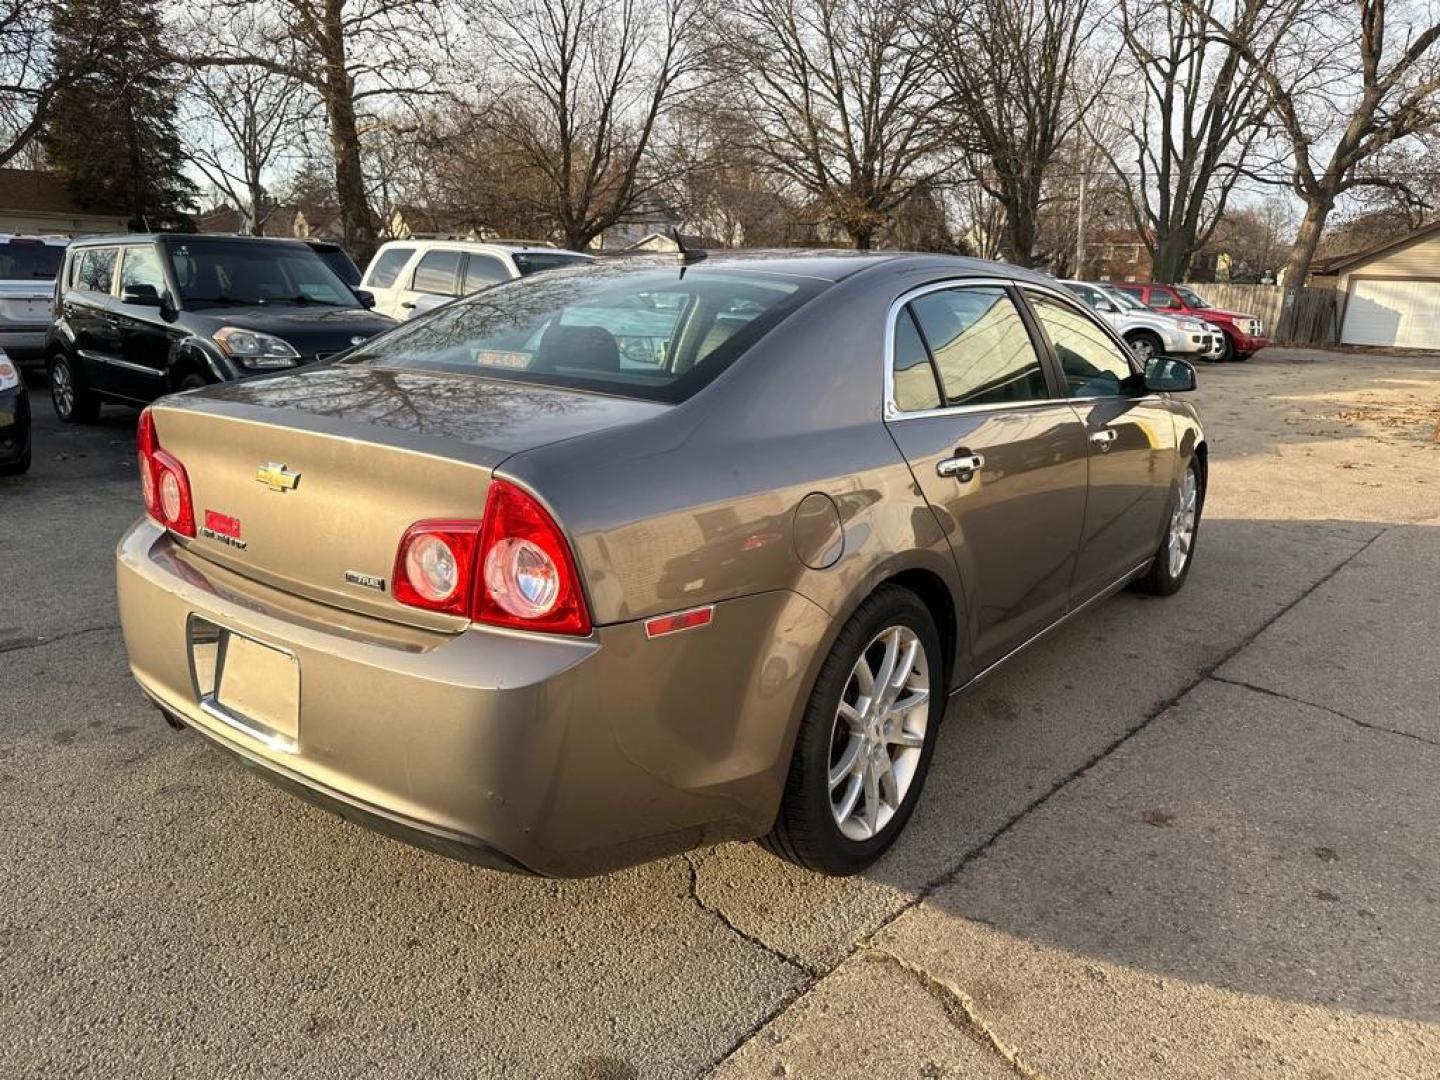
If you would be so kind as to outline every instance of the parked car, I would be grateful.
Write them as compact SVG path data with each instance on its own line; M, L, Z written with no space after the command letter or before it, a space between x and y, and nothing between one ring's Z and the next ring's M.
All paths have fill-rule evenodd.
M45 335L50 322L50 306L56 277L63 259L68 240L62 237L0 234L0 346L14 364L39 364L43 358Z
M949 697L1060 622L1129 583L1161 596L1180 590L1191 567L1207 477L1205 437L1194 409L1171 393L1194 388L1194 368L1165 357L1142 369L1120 337L1052 279L1010 266L938 255L799 254L716 257L678 267L671 258L623 260L523 280L452 304L324 365L167 398L142 414L138 435L146 513L117 548L118 606L134 678L173 723L188 725L294 792L410 842L488 865L552 875L591 874L728 838L764 837L772 850L807 867L841 875L866 868L892 844L916 805Z
M358 291L361 281L361 272L346 249L339 244L334 242L307 238L304 242L325 262L346 285Z
M1118 288L1138 299L1148 307L1172 315L1197 317L1218 326L1224 335L1225 347L1221 360L1245 360L1270 343L1264 335L1262 321L1255 316L1233 312L1215 307L1193 290L1185 286L1163 284L1127 282L1118 284Z
M375 296L377 311L402 321L480 289L541 271L590 262L592 257L584 253L522 243L490 243L436 240L403 240L384 243L371 260L360 285Z
M93 420L103 400L141 405L171 392L309 363L349 349L393 325L393 320L366 309L370 301L346 284L308 243L296 240L254 237L164 234L88 238L71 244L55 294L53 320L45 345L52 400L62 421Z
M1175 317L1153 311L1122 291L1102 284L1067 280L1061 284L1087 303L1124 338L1141 363L1161 355L1215 359L1223 354L1224 342L1220 329L1200 319L1185 316Z
M12 475L28 472L32 456L32 434L28 391L21 372L9 358L4 350L0 348L0 475Z

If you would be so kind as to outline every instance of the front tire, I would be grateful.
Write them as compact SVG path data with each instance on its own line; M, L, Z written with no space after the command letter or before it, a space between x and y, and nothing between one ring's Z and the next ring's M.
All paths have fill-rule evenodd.
M810 869L837 876L857 874L877 861L898 838L919 799L945 707L944 660L934 619L921 599L906 589L886 584L866 599L840 632L817 678L801 725L775 827L761 842L776 855Z
M14 461L0 466L0 476L11 476L24 474L29 471L32 463L32 446L27 446L19 458Z
M91 392L66 353L58 353L51 357L48 367L50 396L57 416L64 423L89 423L95 421L99 415L100 403Z
M1133 355L1142 365L1146 365L1157 356L1162 355L1164 350L1163 342L1156 335L1146 332L1136 332L1126 338Z
M1196 459L1192 458L1173 497L1165 535L1146 575L1135 582L1135 591L1158 596L1171 596L1183 587L1191 567L1204 499L1203 479Z

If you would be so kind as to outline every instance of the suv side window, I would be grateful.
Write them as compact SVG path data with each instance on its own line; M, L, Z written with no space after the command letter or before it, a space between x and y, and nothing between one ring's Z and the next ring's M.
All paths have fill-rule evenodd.
M1042 294L1027 292L1032 309L1051 343L1065 377L1068 397L1082 398L1124 396L1127 382L1133 373L1129 358L1094 320L1069 305Z
M120 286L122 296L125 289L137 286L148 286L154 289L157 296L165 292L166 287L159 257L152 246L136 246L124 248L121 267Z
M1147 305L1154 309L1163 310L1179 309L1182 305L1169 290L1151 289Z
M389 288L394 285L401 271L414 253L414 248L390 248L379 254L369 269L366 285L376 288Z
M79 254L74 275L74 285L77 289L89 292L109 294L111 290L118 248L87 248Z
M425 253L413 273L412 290L431 294L453 296L457 295L457 281L462 251L438 249Z
M1050 395L1041 364L1027 329L1008 291L999 285L949 288L919 296L909 304L938 372L945 406L1015 403L1047 399Z
M464 275L463 294L469 294L492 285L510 280L510 275L500 261L491 255L480 253L470 253Z

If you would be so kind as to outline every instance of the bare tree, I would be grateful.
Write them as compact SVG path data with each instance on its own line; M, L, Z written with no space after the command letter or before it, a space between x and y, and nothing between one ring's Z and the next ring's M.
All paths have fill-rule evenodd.
M1105 116L1113 121L1115 138L1094 121L1088 124L1122 182L1132 221L1151 258L1153 276L1164 281L1181 281L1219 223L1235 185L1243 177L1266 130L1267 99L1257 69L1245 63L1235 40L1270 61L1281 38L1270 30L1268 17L1274 0L1119 0L1116 16L1125 56ZM1216 25L1224 25L1224 35L1215 34Z
M264 66L201 67L186 87L189 106L187 150L191 162L241 214L243 232L260 236L274 207L273 199L267 202L265 176L296 148L298 130L309 120L317 102L309 85ZM211 51L227 50L227 43L243 43L259 36L245 12L222 28L196 28L216 35Z
M662 179L654 173L652 153L658 129L684 93L699 56L696 0L470 0L470 9L481 47L493 50L502 82L490 111L491 131L512 169L529 174L534 182L511 194L529 202L530 213L553 223L553 231L571 248L583 248L606 229L643 208L653 198Z
M42 129L55 95L85 69L84 56L97 56L108 46L111 17L119 4L93 5L85 20L87 29L70 42L72 52L79 59L65 70L56 67L52 53L51 22L62 0L0 0L0 166L4 166L28 147Z
M1062 144L1072 135L1103 84L1107 66L1092 64L1088 46L1100 23L1093 0L931 0L921 16L934 52L944 60L940 67L958 140L966 147L976 178L1007 211L1000 249L1008 260L1027 267L1035 261L1039 209L1044 199L1047 172Z
M253 38L182 58L199 67L257 67L305 84L318 95L326 117L343 240L361 260L366 259L377 244L377 224L367 198L358 117L371 102L442 93L433 58L445 25L436 15L437 0L270 0L263 6L252 0L210 0L211 8L219 13L248 12L257 31Z
M1281 35L1282 47L1267 57L1242 37L1212 22L1254 70L1264 85L1272 116L1287 139L1293 155L1289 184L1305 203L1305 211L1284 268L1285 283L1294 289L1303 285L1330 213L1341 195L1360 187L1396 187L1405 185L1405 178L1371 168L1379 156L1397 143L1434 129L1440 117L1436 104L1440 85L1440 27L1433 8L1420 4L1390 4L1385 0L1346 0L1331 10L1316 10L1309 0L1286 0L1283 8L1270 14L1271 31Z
M716 22L716 72L733 100L729 107L748 114L757 137L752 150L810 199L819 216L843 229L856 248L869 248L892 214L918 189L932 185L949 170L951 142L941 123L936 54L920 41L900 0L736 0L725 5Z

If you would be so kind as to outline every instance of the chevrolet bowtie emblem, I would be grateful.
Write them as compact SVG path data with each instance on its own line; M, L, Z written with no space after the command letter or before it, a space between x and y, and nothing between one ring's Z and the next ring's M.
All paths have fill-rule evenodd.
M280 492L297 489L301 473L289 471L283 463L267 462L258 469L256 477L257 481L266 484L271 490Z

